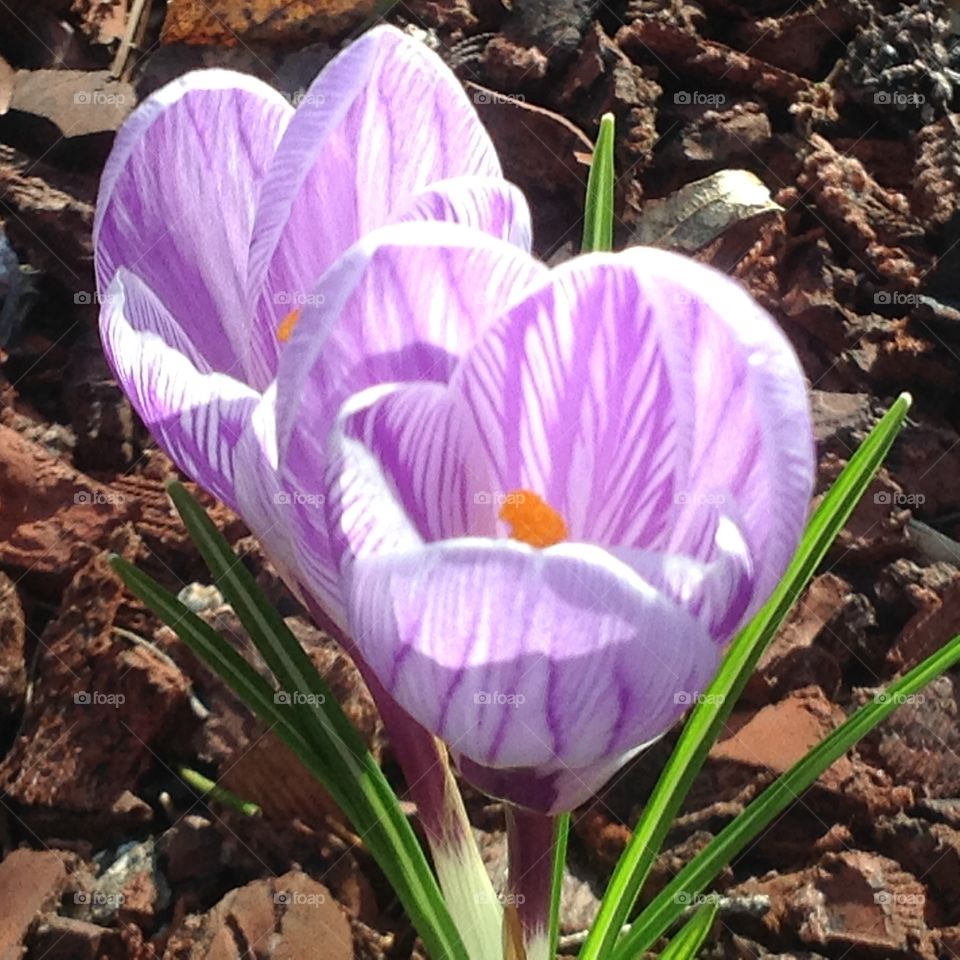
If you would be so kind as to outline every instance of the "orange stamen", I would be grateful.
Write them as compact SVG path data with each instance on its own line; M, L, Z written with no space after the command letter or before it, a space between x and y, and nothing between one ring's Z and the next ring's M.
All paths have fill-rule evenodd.
M504 504L499 513L499 517L511 527L510 537L538 548L550 547L568 538L568 529L562 516L538 495L530 491L521 489L507 494Z
M300 319L302 313L301 308L297 307L289 312L283 319L277 329L276 334L277 338L280 342L285 343L290 339L296 326Z

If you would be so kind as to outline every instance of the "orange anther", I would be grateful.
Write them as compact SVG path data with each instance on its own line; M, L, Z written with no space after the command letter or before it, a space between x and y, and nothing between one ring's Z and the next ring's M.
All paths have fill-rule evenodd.
M541 548L550 547L568 538L568 530L565 522L560 514L538 495L530 491L521 489L507 494L498 516L511 527L510 537L536 547Z
M277 329L276 334L278 340L283 343L287 342L292 335L295 328L301 317L301 308L297 307L289 312L283 319Z

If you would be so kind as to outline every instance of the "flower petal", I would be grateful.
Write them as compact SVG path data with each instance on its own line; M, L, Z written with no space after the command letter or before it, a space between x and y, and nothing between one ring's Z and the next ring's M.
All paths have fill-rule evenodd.
M313 295L318 305L308 307L281 356L277 408L277 443L284 488L295 501L296 543L301 544L307 589L329 596L339 575L343 549L390 542L397 530L409 525L408 535L419 541L418 522L424 522L424 533L432 535L443 517L456 517L458 508L450 500L429 505L424 491L421 516L412 523L402 510L378 503L378 491L385 490L383 468L356 438L362 431L333 430L334 423L349 398L356 398L343 416L357 416L376 396L364 392L381 385L417 381L444 383L462 352L515 293L544 274L546 269L516 247L451 223L407 223L377 230L359 243L326 274ZM309 507L319 496L327 499L327 517ZM466 490L452 481L444 489L454 497Z
M350 576L349 615L357 646L388 690L413 717L447 741L453 750L486 767L521 767L547 771L561 766L583 768L606 763L664 732L710 679L721 651L698 622L602 549L584 544L564 544L541 551L516 542L474 539L437 543L389 555L373 555L356 560Z
M327 272L311 294L310 301L281 357L279 369L278 438L281 460L291 459L285 452L293 434L308 413L310 438L324 437L346 397L379 383L420 380L446 382L462 353L474 343L493 318L505 309L522 291L548 273L545 267L512 245L461 226L446 223L410 222L382 228L364 237Z
M529 253L532 243L532 226L529 208L522 192L515 186L499 178L464 176L435 183L417 193L396 218L397 222L416 220L441 221L460 224L500 238Z
M359 443L364 456L371 458L382 478L380 487L372 484L362 493L372 504L372 516L378 524L386 522L395 503L405 523L409 523L425 541L471 536L495 536L495 513L489 498L476 493L490 487L485 459L480 454L476 432L468 410L452 396L444 383L412 383L374 389L357 396L347 405L332 439L343 445ZM342 534L344 546L354 557L372 552L339 510L331 519L332 528ZM331 457L332 502L357 495Z
M572 537L616 547L683 553L707 563L714 558L717 518L724 514L744 531L759 581L752 608L770 592L797 544L807 510L813 481L812 437L803 376L790 346L771 318L736 284L714 270L662 251L634 249L621 254L583 257L562 266L497 323L466 358L450 383L474 410L483 444L502 491L530 488L564 517Z
M274 334L251 326L246 297L247 257L259 185L292 110L278 92L250 76L221 70L206 70L189 74L159 90L143 103L119 132L101 181L94 231L99 291L104 292L121 266L140 276L187 333L191 360L200 367L218 370L262 388L270 379L256 376L250 357L262 351L263 338Z
M334 260L366 233L391 221L414 193L436 181L464 175L499 177L502 172L492 144L459 82L434 52L391 26L379 26L355 41L324 69L306 93L278 149L262 192L250 256L249 292L261 323L276 328L286 311L281 307L306 293Z
M247 385L224 374L199 370L177 347L164 341L156 331L175 331L176 324L163 305L141 279L121 268L117 272L105 295L101 313L101 332L105 353L121 387L157 442L182 470L214 495L236 509L235 480L238 443L249 423L260 396ZM171 333L171 343L182 342L182 334Z

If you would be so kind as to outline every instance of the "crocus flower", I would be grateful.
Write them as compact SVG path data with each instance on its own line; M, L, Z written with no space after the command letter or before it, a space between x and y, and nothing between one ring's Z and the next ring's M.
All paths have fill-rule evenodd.
M813 444L804 379L793 351L773 320L730 278L678 255L650 249L581 257L551 271L514 246L457 225L417 223L368 234L326 273L280 361L274 407L280 469L297 498L299 569L311 588L334 597L367 664L406 711L449 744L467 778L486 791L542 813L570 809L594 793L629 756L667 730L711 679L728 638L771 593L798 543L813 486Z
M120 131L102 178L93 233L105 353L117 377L155 438L189 476L240 512L268 547L283 540L284 495L276 483L270 434L254 415L262 396L273 388L278 357L322 273L368 230L390 223L438 217L468 224L529 248L529 215L521 193L503 181L495 149L457 80L434 53L392 27L377 27L334 58L305 93L296 110L277 91L250 76L222 70L194 71L147 98ZM242 488L270 492L244 511Z
M529 213L521 193L503 181L495 149L458 81L435 54L391 27L377 27L331 61L302 97L296 111L276 90L248 76L216 69L191 73L148 98L121 129L103 175L94 232L104 350L119 382L158 443L183 471L242 515L292 589L315 611L346 627L337 586L314 580L306 590L291 526L291 495L278 476L273 415L278 357L288 352L302 311L318 304L313 288L325 271L365 233L383 225L442 218L468 225L528 250L530 242ZM414 723L385 693L360 659L424 820L442 885L464 930L472 929L471 957L483 958L500 931L496 898L475 896L487 880L460 799L434 737Z

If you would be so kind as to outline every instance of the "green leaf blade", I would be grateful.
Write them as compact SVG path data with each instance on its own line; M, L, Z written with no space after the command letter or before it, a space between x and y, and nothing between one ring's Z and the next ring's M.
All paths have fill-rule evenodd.
M693 960L709 934L718 910L717 903L709 902L700 906L693 916L660 954L660 960Z
M778 587L750 623L734 638L719 670L685 724L675 750L668 761L610 881L597 916L579 956L581 960L601 960L610 956L620 932L693 780L763 652L817 568L867 488L902 427L911 404L911 396L902 393L855 453L811 518L796 553Z
M180 636L294 752L343 809L385 873L432 957L438 960L462 960L467 954L422 848L383 773L292 633L258 588L255 581L206 514L181 485L173 483L170 494L216 582L284 690L310 693L314 697L304 704L278 702L274 689L213 629L142 572L117 557L111 562L129 588Z
M654 898L618 944L612 960L628 960L643 953L668 929L682 909L678 902L700 894L733 859L798 798L814 781L859 740L881 723L903 702L960 661L960 634L866 705L862 706L812 750L773 783L727 826Z
M611 251L613 246L614 214L615 165L614 156L615 122L613 115L609 113L602 117L589 173L585 205L584 228L581 248L583 252Z

